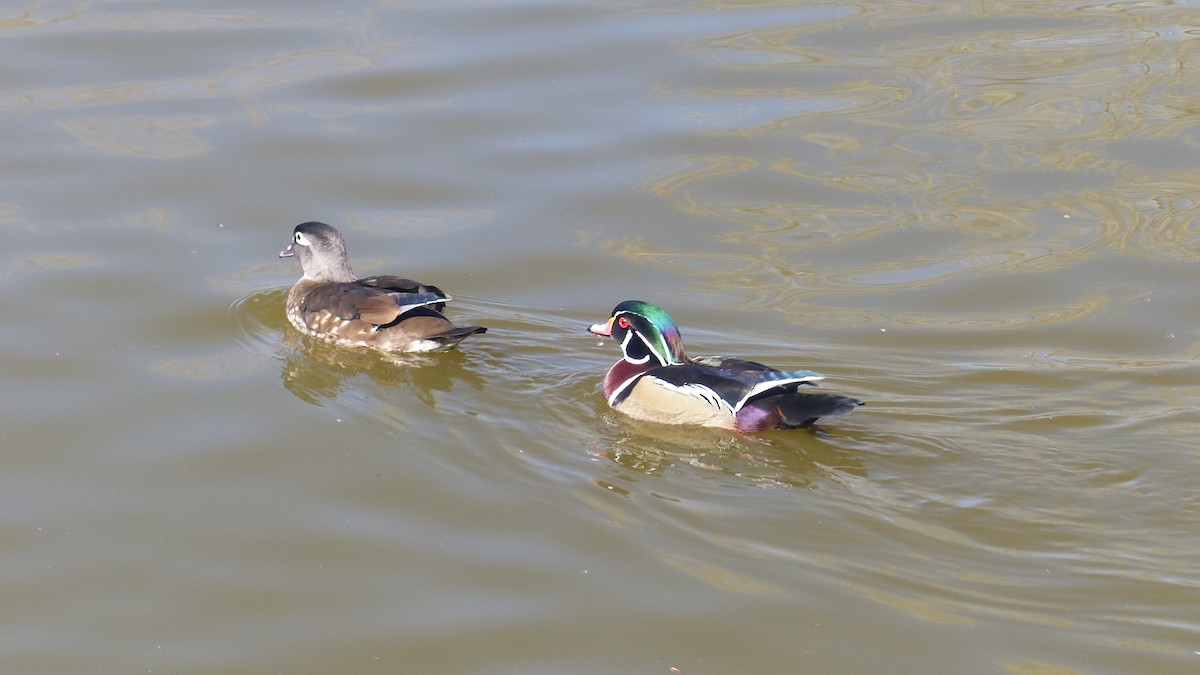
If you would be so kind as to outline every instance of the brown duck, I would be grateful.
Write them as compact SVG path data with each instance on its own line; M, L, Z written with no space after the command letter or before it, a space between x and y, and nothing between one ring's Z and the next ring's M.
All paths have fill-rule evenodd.
M452 348L468 336L485 332L486 328L478 326L455 326L441 314L444 304L451 299L438 288L400 277L387 275L358 279L350 266L343 237L335 227L319 222L306 222L295 227L291 243L279 253L280 257L299 257L304 275L292 286L287 299L286 314L292 325L305 334L348 347L368 347L390 352L442 351Z

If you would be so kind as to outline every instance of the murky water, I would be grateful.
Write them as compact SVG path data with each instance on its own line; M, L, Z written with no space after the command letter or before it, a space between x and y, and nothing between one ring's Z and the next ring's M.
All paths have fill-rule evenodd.
M1199 329L1200 6L1195 2L795 3L377 2L267 6L189 1L37 3L0 14L0 263L4 440L0 490L0 668L14 673L781 672L1185 673L1200 670ZM629 298L653 300L673 313L692 352L729 354L827 374L827 390L868 400L868 406L817 431L745 435L640 424L608 411L597 388L618 350L583 331ZM287 327L282 304L299 266L275 257L296 223L317 218L343 228L357 272L404 274L450 291L455 321L488 325L489 333L409 367L311 342Z

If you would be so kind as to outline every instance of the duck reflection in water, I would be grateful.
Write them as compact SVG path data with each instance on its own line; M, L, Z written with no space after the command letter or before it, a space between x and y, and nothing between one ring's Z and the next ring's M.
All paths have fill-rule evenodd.
M838 443L822 442L835 436L816 429L813 434L773 434L769 436L732 433L724 430L690 427L680 427L626 420L610 420L608 426L588 446L590 455L610 462L620 470L592 479L595 484L605 489L623 494L643 490L631 484L630 472L644 476L662 476L672 469L688 468L714 473L759 485L814 488L830 480L834 473L865 478L868 472L861 455L855 448L863 439L837 434Z
M462 366L466 359L461 353L451 352L435 356L423 354L399 354L346 350L292 331L285 331L281 377L284 387L295 396L308 403L321 406L323 400L332 400L353 380L364 377L384 388L403 386L431 408L435 403L435 392L450 392L455 384L466 382L470 387L479 388L484 384L476 372Z

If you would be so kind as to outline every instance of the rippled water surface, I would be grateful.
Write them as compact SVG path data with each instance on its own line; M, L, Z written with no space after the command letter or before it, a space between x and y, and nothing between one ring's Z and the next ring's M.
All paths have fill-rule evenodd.
M0 408L6 421L0 484L0 667L11 673L790 672L833 673L1190 673L1200 671L1200 412L1200 265L1200 6L1195 2L745 2L355 1L340 3L132 2L39 2L0 11L0 310ZM818 430L747 435L640 424L609 411L597 387L619 351L583 331L629 298L651 300L673 313L692 352L729 354L827 374L826 390L866 399L869 405ZM282 305L299 265L276 257L296 223L317 218L342 227L358 273L400 273L447 289L455 321L489 326L457 351L400 364L307 341L286 325Z

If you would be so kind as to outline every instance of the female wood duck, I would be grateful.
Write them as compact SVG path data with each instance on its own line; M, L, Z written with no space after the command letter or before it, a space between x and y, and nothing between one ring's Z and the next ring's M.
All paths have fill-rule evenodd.
M844 416L863 403L855 399L831 394L803 394L798 391L801 385L815 385L823 376L811 371L780 371L756 362L737 359L708 357L690 358L685 352L679 330L669 315L659 307L640 301L625 301L615 307L609 321L590 326L591 333L612 338L620 344L624 356L608 372L603 383L604 394L612 408L636 418L668 424L689 424L731 429L742 432L808 427L822 417Z
M298 256L304 274L290 289L285 312L292 325L305 334L345 346L374 348L390 352L438 351L450 349L472 334L485 332L487 328L476 326L455 326L441 314L448 297L440 289L395 276L380 276L358 279L350 266L342 235L335 227L319 222L307 222L294 227L292 242L279 253L280 257Z

